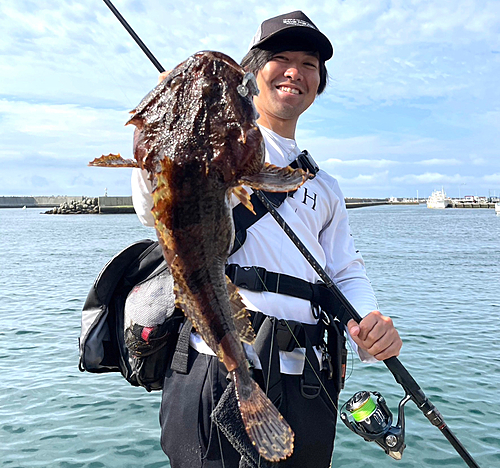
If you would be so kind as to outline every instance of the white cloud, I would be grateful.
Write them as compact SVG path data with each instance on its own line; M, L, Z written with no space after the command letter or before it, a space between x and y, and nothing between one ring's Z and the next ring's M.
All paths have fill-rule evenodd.
M27 154L35 152L44 155L51 155L57 159L67 159L74 155L81 156L85 154L98 156L99 151L131 153L132 143L133 127L123 127L128 117L128 112L109 109L97 109L86 107L80 107L72 104L66 105L35 104L21 101L8 101L4 99L0 101L0 112L3 124L0 128L0 134L3 143L0 158L5 158L17 154Z
M484 176L483 179L486 182L490 184L495 184L499 186L500 186L500 173L494 173L496 174L488 175Z
M470 162L474 165L479 166L483 166L488 164L488 160L486 158L479 156L475 154L471 154L470 157Z
M425 160L415 162L415 164L431 166L442 165L453 166L458 165L462 165L463 163L462 161L458 159L452 158L444 159L435 158L431 159Z
M449 175L438 173L430 173L428 172L423 174L407 174L402 176L394 177L393 176L392 180L397 183L420 184L456 184L469 181L471 180L471 177L463 176L459 174Z
M389 172L385 171L377 173L369 174L359 174L352 178L347 178L341 176L337 177L343 186L361 186L374 185L379 186L384 184L388 179Z
M416 163L415 158L423 155L438 154L446 154L449 150L448 143L434 138L419 137L411 134L380 133L371 135L365 135L343 138L334 138L318 135L313 132L304 132L299 134L305 146L316 154L325 155L335 154L337 158L347 165L353 159L369 160L376 167L401 164L407 162ZM422 160L424 164L430 164L439 160L446 161L459 161L454 158L434 158ZM320 161L328 162L332 159L326 157ZM392 156L393 159L386 159L386 156ZM364 156L371 156L370 160Z
M351 167L361 167L380 168L402 164L400 162L391 160L379 159L380 160L374 159L373 160L367 159L343 160L334 158L330 158L322 162L327 166L332 165L336 167L348 166Z

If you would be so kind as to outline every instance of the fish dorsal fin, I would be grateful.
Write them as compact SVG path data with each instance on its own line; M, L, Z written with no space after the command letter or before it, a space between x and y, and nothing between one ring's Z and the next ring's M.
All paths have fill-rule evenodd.
M119 154L111 154L106 155L102 155L101 157L95 159L88 164L89 166L108 167L130 167L137 168L138 166L137 162L132 159L125 159Z
M255 214L254 208L252 202L251 204L250 195L244 187L240 186L239 186L232 189L232 192L235 196L242 204L254 214Z
M253 344L255 340L255 333L250 321L250 316L243 302L236 286L232 282L226 275L227 286L231 308L231 312L237 332L242 342L249 344Z
M247 185L257 190L261 190L273 192L282 192L295 190L303 184L307 180L315 176L300 169L293 169L289 167L280 167L267 163L265 163L261 171L257 174L241 177L239 182L243 185Z

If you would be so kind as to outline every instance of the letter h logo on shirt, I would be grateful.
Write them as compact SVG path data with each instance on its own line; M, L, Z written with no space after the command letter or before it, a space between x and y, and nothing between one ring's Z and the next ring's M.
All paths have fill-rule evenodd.
M303 204L308 205L308 199L312 200L312 209L315 210L317 198L317 194L313 192L313 196L309 195L306 187L304 187L304 196L302 202Z

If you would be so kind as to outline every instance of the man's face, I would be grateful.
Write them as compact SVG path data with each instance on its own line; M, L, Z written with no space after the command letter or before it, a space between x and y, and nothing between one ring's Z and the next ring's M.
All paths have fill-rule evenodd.
M318 57L302 51L285 51L274 55L273 58L257 73L257 82L260 92L258 96L254 97L254 103L260 115L259 122L272 130L274 119L283 120L291 121L295 125L300 115L314 102L320 82L319 61Z

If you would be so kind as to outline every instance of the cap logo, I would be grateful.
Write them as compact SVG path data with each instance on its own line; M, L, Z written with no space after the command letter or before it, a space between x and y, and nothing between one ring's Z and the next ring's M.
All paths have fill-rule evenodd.
M291 18L293 19L283 19L283 23L287 25L297 26L308 27L315 29L316 29L313 25L303 20L299 19L295 19Z

